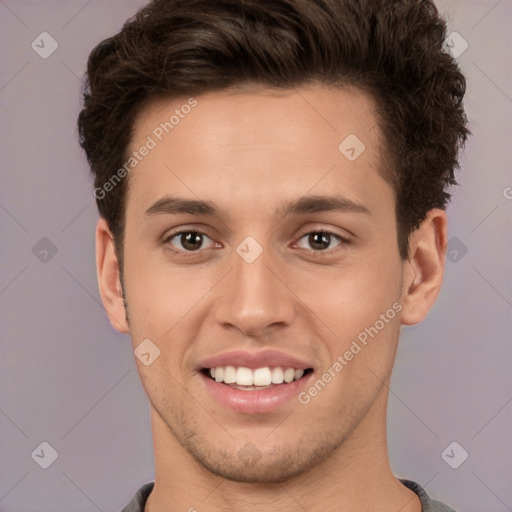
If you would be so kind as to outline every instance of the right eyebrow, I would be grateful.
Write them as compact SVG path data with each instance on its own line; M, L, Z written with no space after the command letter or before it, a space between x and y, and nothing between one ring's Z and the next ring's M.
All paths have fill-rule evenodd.
M213 202L198 200L183 199L171 196L165 196L157 201L144 212L146 217L163 214L177 214L184 213L192 215L219 215L219 209Z

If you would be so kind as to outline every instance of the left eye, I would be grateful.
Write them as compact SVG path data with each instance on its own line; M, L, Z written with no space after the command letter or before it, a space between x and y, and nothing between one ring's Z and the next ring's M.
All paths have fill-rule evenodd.
M298 244L299 247L307 249L313 248L313 250L318 251L324 251L331 248L330 245L333 240L338 241L338 246L344 241L342 237L333 233L321 231L316 232L311 232L303 236L300 240ZM310 247L304 247L300 245L300 241L305 240Z
M196 251L202 248L208 248L203 246L204 240L207 239L212 243L208 247L212 247L214 244L213 240L203 233L195 231L181 231L183 232L176 233L168 237L165 242L175 246L178 244L178 249L189 252ZM177 243L172 241L177 240Z

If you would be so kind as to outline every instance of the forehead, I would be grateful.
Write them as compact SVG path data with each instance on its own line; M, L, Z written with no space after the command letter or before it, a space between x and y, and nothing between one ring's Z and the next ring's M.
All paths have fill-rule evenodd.
M154 99L140 114L135 125L130 151L136 151L145 145L152 147L130 175L130 194L143 202L153 201L167 193L181 192L201 197L211 196L247 199L268 203L274 196L300 196L314 188L313 192L341 191L350 199L361 201L383 192L377 189L387 185L382 179L381 137L374 105L370 96L355 88L335 88L316 85L288 90L275 90L261 87L207 93L191 98L186 96Z

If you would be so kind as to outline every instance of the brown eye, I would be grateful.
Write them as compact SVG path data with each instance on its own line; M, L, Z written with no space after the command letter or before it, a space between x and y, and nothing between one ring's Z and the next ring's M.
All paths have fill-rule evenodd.
M188 250L195 250L199 249L202 244L203 239L201 234L194 232L189 233L184 233L180 235L180 241L183 247Z
M328 232L324 231L318 231L316 232L311 232L304 235L301 239L298 244L299 247L307 249L312 249L315 251L325 251L334 247L330 245L335 241L339 242L335 246L339 245L345 241L342 237L333 233ZM301 241L306 240L306 245L308 246L301 245Z
M202 248L204 248L203 245L206 239L210 241L210 246L212 246L213 241L203 233L195 231L182 231L171 235L167 238L165 242L170 244L180 250L188 252L197 251Z

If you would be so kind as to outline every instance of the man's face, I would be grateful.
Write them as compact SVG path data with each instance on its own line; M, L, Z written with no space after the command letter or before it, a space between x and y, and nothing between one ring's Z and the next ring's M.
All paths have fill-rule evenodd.
M369 97L353 89L336 89L317 86L276 93L265 90L237 93L219 92L196 96L197 106L181 109L189 98L156 100L139 116L130 149L137 150L152 138L156 144L131 172L127 199L124 250L124 288L134 349L147 338L161 351L148 367L137 361L144 387L152 405L154 426L158 435L180 445L205 467L218 475L242 481L278 482L302 472L333 455L377 407L384 422L386 389L383 383L391 372L400 326L400 315L385 314L401 300L402 266L398 251L393 190L382 177L382 150L374 107ZM285 378L274 368L307 370L300 380L253 389L213 380L209 375L210 366L221 367L226 380L257 378L257 384ZM207 202L211 211L195 207L176 212L169 199ZM182 116L169 133L156 129L178 109ZM330 368L331 380L309 392ZM330 210L321 199L341 201L339 207Z

